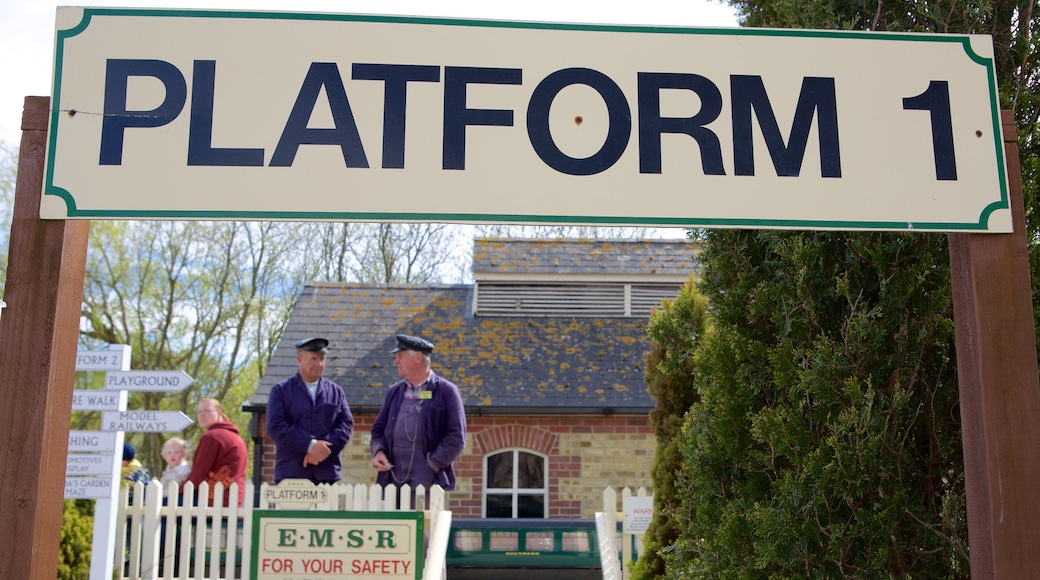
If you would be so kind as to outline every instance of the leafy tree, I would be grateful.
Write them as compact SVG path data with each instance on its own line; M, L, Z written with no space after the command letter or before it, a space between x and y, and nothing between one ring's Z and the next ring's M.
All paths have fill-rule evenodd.
M57 574L58 580L85 580L89 577L92 547L92 541L94 514L94 500L65 500L64 504L59 551L59 560Z
M708 297L714 330L695 351L697 401L692 406L683 429L683 465L679 478L681 536L666 555L670 575L730 578L800 578L875 577L967 578L966 526L957 388L952 357L954 349L948 261L942 258L947 243L943 235L724 231L711 233L701 255L703 262L702 292Z
M91 226L83 304L82 342L87 346L130 344L134 369L183 370L195 379L195 385L180 393L131 393L129 408L193 411L201 397L217 398L243 433L247 433L247 418L240 408L253 391L281 337L297 292L308 281L424 283L440 281L464 255L456 251L458 233L443 224L368 224L251 222L95 222ZM128 434L145 465L158 472L163 464L160 455L163 434ZM76 428L92 428L97 414L79 413ZM77 379L85 383L81 388L96 387L102 373ZM186 429L188 439L199 435L197 425Z
M657 440L652 476L654 491L654 516L645 535L647 547L633 571L634 579L651 578L664 574L664 560L659 551L674 543L680 532L675 516L681 508L680 498L676 492L675 477L681 468L682 456L681 430L684 416L698 398L692 381L696 370L692 354L706 333L707 317L707 300L699 294L692 280L680 290L674 301L665 300L659 309L652 313L647 332L651 340L651 348L646 357L646 380L650 394L656 399L656 404L649 417Z
M714 332L693 349L696 397L683 426L683 462L676 485L680 495L679 538L663 550L669 577L770 578L893 577L969 578L964 492L947 243L945 236L926 234L717 231L704 237L702 292L708 299ZM1019 124L1032 261L1037 263L1036 177L1037 93L1036 52L1030 32L1037 21L1031 3L997 2L980 4L900 2L876 4L758 0L731 0L747 26L990 33L994 38L1002 105L1013 109Z

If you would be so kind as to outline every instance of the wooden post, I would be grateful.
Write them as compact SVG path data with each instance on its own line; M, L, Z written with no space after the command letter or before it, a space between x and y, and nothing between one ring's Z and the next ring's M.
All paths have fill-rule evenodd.
M1014 232L1010 234L949 234L966 484L971 574L973 579L1017 580L1036 576L1040 544L1040 502L1035 497L1040 476L1040 392L1019 156L1013 113L1004 110L1002 117Z
M88 236L89 221L43 221L39 219L50 99L45 97L25 97L19 160L4 299L8 303L0 321L0 514L0 569L7 578L56 578L71 405Z

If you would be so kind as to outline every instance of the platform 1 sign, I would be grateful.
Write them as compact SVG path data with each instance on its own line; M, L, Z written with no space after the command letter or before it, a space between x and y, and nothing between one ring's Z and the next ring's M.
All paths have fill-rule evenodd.
M1007 232L1012 230L992 38L973 35L738 28L718 29L486 21L334 14L58 7L49 135L41 214L44 219L244 219L508 223L817 229Z
M328 490L324 487L319 487L307 479L291 478L282 479L277 485L267 487L264 492L264 499L270 504L274 504L279 510L296 510L315 509L327 503L328 499Z
M102 412L101 431L149 432L156 433L181 431L194 422L181 411L166 411L135 410L131 411Z
M267 510L254 510L253 515L253 554L252 567L254 580L282 580L288 578L321 578L326 580L367 579L421 580L422 576L422 562L424 527L423 512L302 512Z

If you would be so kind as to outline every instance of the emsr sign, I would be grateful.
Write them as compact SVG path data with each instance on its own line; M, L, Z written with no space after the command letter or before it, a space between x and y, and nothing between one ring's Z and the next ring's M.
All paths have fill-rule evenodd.
M46 218L330 219L400 221L544 222L835 229L1011 230L990 37L974 36L738 29L691 29L490 22L342 15L62 8L58 12L54 92L47 177L41 214Z

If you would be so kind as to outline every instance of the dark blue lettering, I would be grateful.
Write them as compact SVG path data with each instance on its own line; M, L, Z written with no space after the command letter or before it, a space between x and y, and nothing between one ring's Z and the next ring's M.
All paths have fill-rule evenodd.
M794 116L789 142L785 145L760 76L735 75L731 77L732 117L734 148L734 170L736 175L755 175L752 127L752 109L757 119L778 176L799 176L815 110L819 137L822 177L841 177L836 97L834 78L804 77Z
M725 175L720 142L716 134L705 126L717 119L722 110L723 102L721 93L716 85L706 78L695 74L663 73L641 73L637 75L638 80L639 140L640 174L660 174L662 170L662 148L661 137L662 133L687 134L696 141L700 152L702 168L705 175ZM694 116L683 118L661 117L660 94L661 89L686 89L696 94L700 101L700 109Z
M529 138L536 153L547 165L562 173L572 175L591 175L599 173L611 167L625 151L631 132L631 112L623 92L614 81L599 71L585 68L568 68L554 72L541 81L532 93L527 112L527 123ZM573 84L584 84L595 90L606 104L608 115L608 132L604 143L597 152L586 158L576 158L568 156L557 147L552 137L549 124L549 110L554 99L561 90Z
M264 166L264 149L226 148L212 148L213 117L216 61L199 61L194 62L187 160L187 166Z
M487 84L518 85L522 84L522 69L517 69L470 67L445 67L444 84L445 82L442 146L442 169L465 170L466 126L513 126L513 110L471 109L466 107L468 84Z
M937 180L957 180L957 172L948 81L932 81L926 91L914 97L903 98L903 109L908 110L929 110L932 132L933 154Z
M311 64L271 159L270 166L291 167L300 144L317 145L338 145L341 149L346 167L363 168L369 167L368 163L338 67L335 63L324 63L316 62ZM322 87L324 87L332 114L334 128L307 128Z
M106 74L99 165L121 165L125 129L130 127L147 128L159 127L168 124L178 116L186 103L187 89L184 77L176 67L168 62L159 60L109 59L106 64ZM127 93L128 79L132 76L147 76L159 80L165 88L165 98L159 106L151 110L127 110Z
M352 78L362 80L384 80L384 94L382 168L404 168L407 88L407 83L411 81L426 82L440 82L440 70L439 66L375 64L352 64Z

